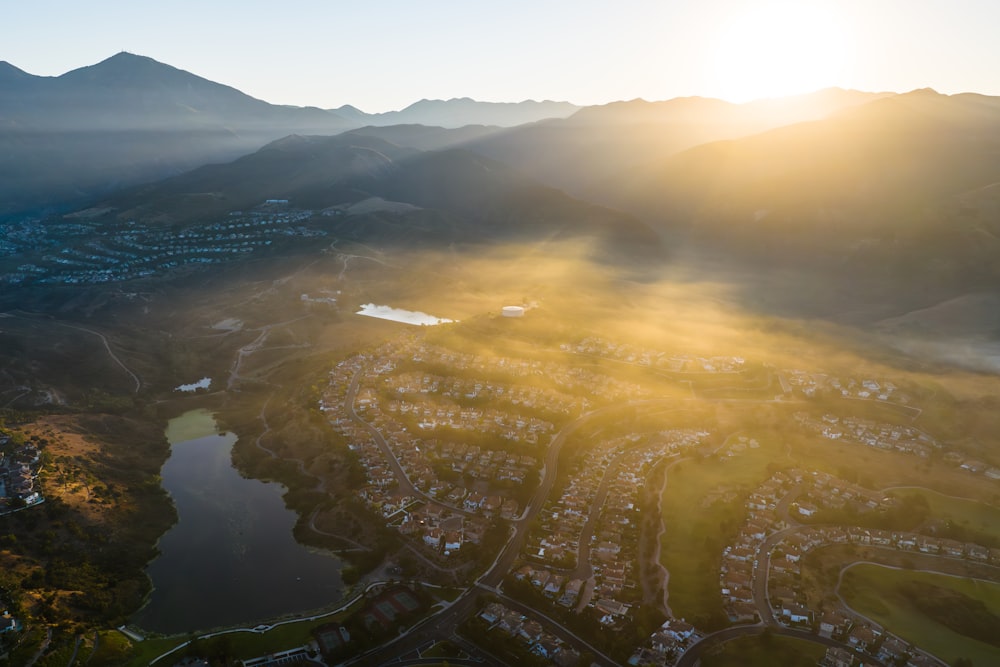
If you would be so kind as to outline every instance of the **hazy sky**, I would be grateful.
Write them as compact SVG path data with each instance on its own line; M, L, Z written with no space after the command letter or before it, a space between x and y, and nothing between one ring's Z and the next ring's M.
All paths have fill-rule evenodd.
M692 94L738 100L802 92L832 85L858 89L903 91L928 86L946 93L969 91L1000 95L1000 0L507 0L499 3L474 0L283 0L161 0L149 3L132 0L12 0L5 4L0 30L0 58L37 75L57 75L104 59L122 50L145 55L272 102L330 108L349 103L369 112L399 109L421 98L471 97L482 100L559 99L584 105L640 97L657 100Z

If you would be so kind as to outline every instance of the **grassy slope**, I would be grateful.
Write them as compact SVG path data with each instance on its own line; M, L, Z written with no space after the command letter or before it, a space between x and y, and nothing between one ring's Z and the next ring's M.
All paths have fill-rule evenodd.
M784 637L755 636L732 640L706 655L700 663L705 667L770 667L776 665L787 667L813 667L825 654L825 647L808 641Z
M882 624L891 631L946 660L953 660L959 657L969 657L976 666L1000 664L1000 648L967 637L948 628L917 610L899 591L899 587L908 581L918 581L954 591L983 602L992 613L1000 615L1000 585L924 572L913 572L891 569L875 565L859 564L846 571L840 591L846 602L859 612Z
M743 519L742 504L749 492L769 477L768 465L781 450L764 443L759 450L748 450L746 454L732 460L720 461L713 459L682 462L670 471L662 502L662 509L667 529L662 538L661 559L669 572L669 602L675 616L683 617L701 627L707 619L721 614L721 596L717 582L718 569L714 564L720 557L727 538L737 530ZM708 492L723 489L738 494L734 503L716 503L704 508L703 500Z
M933 517L951 522L960 527L976 533L984 534L1000 540L1000 509L972 499L962 498L941 494L930 489L915 487L905 487L893 491L893 495L919 494L927 499Z

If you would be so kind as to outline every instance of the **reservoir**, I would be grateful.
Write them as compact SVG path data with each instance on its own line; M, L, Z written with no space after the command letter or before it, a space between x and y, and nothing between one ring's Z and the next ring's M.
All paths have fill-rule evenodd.
M341 600L343 589L340 577L341 562L335 557L303 547L295 541L292 532L297 516L284 506L282 485L243 478L231 465L231 451L237 437L230 433L220 434L211 411L195 409L169 421L166 433L172 451L161 471L162 485L172 498L178 513L178 521L159 541L160 554L147 568L154 590L147 604L131 621L145 630L173 634L233 625L249 625L278 616L321 608Z
M370 303L362 305L356 314L413 325L430 326L454 322L454 320L438 317L419 311L413 311Z

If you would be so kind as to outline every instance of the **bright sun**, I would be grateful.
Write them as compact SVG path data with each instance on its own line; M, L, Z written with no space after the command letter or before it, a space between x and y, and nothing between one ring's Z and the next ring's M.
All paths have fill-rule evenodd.
M735 102L805 93L840 84L846 67L847 53L846 32L835 13L814 3L800 0L793 2L754 3L744 11L734 15L723 28L717 49L716 86L720 96Z

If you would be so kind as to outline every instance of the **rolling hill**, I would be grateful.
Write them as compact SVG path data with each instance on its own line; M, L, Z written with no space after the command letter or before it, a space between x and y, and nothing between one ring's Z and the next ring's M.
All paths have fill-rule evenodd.
M78 69L56 77L32 76L7 63L0 63L0 215L65 208L122 187L175 174L209 162L232 159L291 132L332 134L353 127L349 121L325 110L274 106L227 87L144 57L123 52L95 65Z
M35 76L0 60L0 217L66 210L123 187L175 175L207 163L228 161L289 134L328 135L368 125L422 124L452 128L471 124L509 126L549 117L564 117L579 108L569 103L528 101L512 104L478 102L467 98L447 100L422 100L402 110L371 115L347 105L336 111L275 105L251 97L235 89L142 56L122 52L94 65L80 68L56 77Z
M738 104L707 98L680 98L659 102L650 102L640 99L582 108L570 117L543 121L493 133L467 142L466 147L508 164L535 178L578 196L604 204L622 206L616 191L621 187L614 180L617 175L664 159L678 152L707 142L748 136L790 123L822 118L832 113L883 97L889 94L829 89L805 96Z
M615 204L667 231L737 258L800 269L837 278L838 290L852 284L871 293L922 295L923 306L970 291L995 289L1000 282L1000 227L996 184L1000 182L1000 98L966 95L945 96L930 90L919 90L847 109L822 120L795 124L740 139L708 143L618 175L609 186Z
M229 163L205 166L160 182L127 190L100 203L115 220L137 220L165 226L212 220L236 210L248 210L268 199L286 199L293 208L320 211L333 208L342 211L373 198L398 203L391 230L383 225L357 236L358 221L338 226L338 234L387 243L417 240L407 226L408 215L424 241L441 242L499 240L535 240L583 236L598 238L607 254L628 248L640 258L659 252L659 235L629 215L572 198L559 190L541 184L500 163L464 149L426 151L400 146L375 137L348 133L331 137L289 136Z

